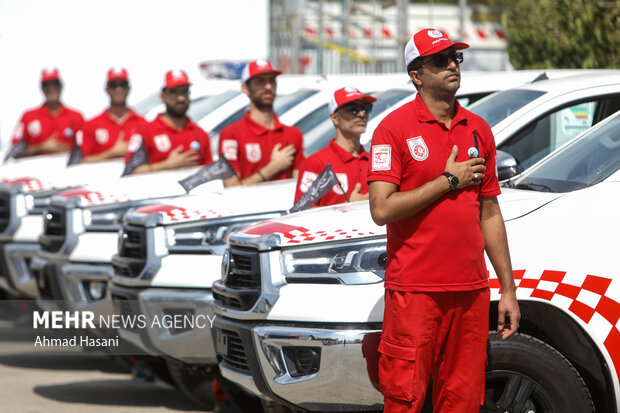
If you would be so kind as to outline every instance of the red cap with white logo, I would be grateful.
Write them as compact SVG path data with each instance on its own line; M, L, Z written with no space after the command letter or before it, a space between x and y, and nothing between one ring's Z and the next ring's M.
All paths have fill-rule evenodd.
M110 68L107 73L107 82L114 80L120 79L121 80L128 81L128 73L126 69L124 68Z
M334 113L338 108L350 102L358 100L362 100L367 103L374 103L377 99L372 96L363 94L359 89L352 87L349 86L336 90L332 96L329 101L329 107L330 113Z
M165 81L164 88L171 88L179 86L187 86L191 85L188 77L185 71L177 69L178 70L171 70L166 73L165 77Z
M50 69L44 68L41 73L41 82L44 82L52 80L60 80L59 71L57 68Z
M282 72L275 69L270 61L263 59L259 59L248 63L244 68L242 72L242 81L244 83L254 76L266 73L272 73L279 76Z
M440 52L446 48L453 47L457 50L469 48L469 44L462 42L452 42L447 35L436 29L430 28L426 28L414 34L407 43L404 50L405 64L408 65L419 56L428 56Z

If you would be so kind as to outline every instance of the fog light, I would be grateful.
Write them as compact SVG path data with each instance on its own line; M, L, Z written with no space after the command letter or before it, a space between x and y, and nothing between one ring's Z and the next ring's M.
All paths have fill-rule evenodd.
M106 285L105 282L99 281L92 281L88 283L88 292L90 299L97 300L99 300L103 298L105 294Z
M319 347L298 347L283 347L282 350L287 368L291 377L299 377L313 374L319 372L321 348Z

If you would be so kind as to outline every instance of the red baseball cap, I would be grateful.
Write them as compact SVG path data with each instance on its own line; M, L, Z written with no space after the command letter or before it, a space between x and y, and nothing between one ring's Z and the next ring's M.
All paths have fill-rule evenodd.
M242 74L242 81L244 83L254 76L265 73L272 73L279 76L282 72L275 69L270 61L263 59L259 59L248 63L244 68Z
M44 82L52 80L60 80L59 71L57 68L50 69L44 68L41 73L41 82Z
M469 48L468 43L458 42L452 42L446 34L434 28L426 28L414 34L407 43L404 51L405 63L407 66L418 57L432 55L452 46L457 50Z
M185 71L178 69L174 69L167 72L166 71L164 88L170 88L180 86L187 86L191 85L188 77Z
M128 77L128 73L126 69L124 68L110 68L107 73L107 82L109 82L113 80L120 79L125 81L129 81Z
M367 103L374 103L377 99L372 96L363 94L359 89L352 87L348 86L343 88L336 90L331 98L330 98L328 106L329 106L330 113L334 113L338 108L350 102L358 100L362 100Z

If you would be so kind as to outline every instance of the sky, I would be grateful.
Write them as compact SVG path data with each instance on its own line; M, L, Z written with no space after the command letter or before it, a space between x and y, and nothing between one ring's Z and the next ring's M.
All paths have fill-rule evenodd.
M40 85L40 72L43 67L58 67L64 84L62 99L68 106L79 110L88 118L99 114L110 103L104 89L106 71L111 67L126 67L129 72L131 87L129 103L134 104L161 89L165 71L177 68L186 70L191 80L200 77L198 66L200 62L208 60L247 60L268 57L268 0L0 0L0 138L4 148L24 110L41 105L43 101Z

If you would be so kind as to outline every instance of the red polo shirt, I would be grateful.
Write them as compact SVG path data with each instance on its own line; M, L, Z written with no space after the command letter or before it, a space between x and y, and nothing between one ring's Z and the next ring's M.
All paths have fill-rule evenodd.
M16 144L20 140L25 140L29 146L42 143L52 136L56 132L59 140L68 143L70 150L73 146L75 141L75 134L82 129L84 121L81 113L62 105L57 114L53 116L48 108L43 105L41 107L26 111L22 116L12 138L12 144Z
M450 192L416 215L387 225L387 242L388 259L385 277L385 288L404 291L453 291L478 289L489 285L484 255L485 242L480 227L479 197L493 197L500 193L496 170L496 148L491 129L483 119L456 104L456 113L449 129L433 117L419 96L415 100L396 109L381 122L373 134L371 156L368 173L368 181L384 181L396 184L401 192L416 188L442 174L454 144L459 148L457 162L468 160L467 150L474 145L474 132L476 132L480 156L486 160L485 177L481 184Z
M199 165L205 165L212 162L212 158L209 135L197 125L188 119L183 129L178 129L164 122L160 113L156 119L149 123L144 123L131 138L125 160L126 163L139 147L143 138L146 151L149 159L149 163L154 164L167 159L171 151L181 145L183 153L191 148L190 145L198 145L192 142L198 142L200 147L196 149L200 153Z
M121 123L117 123L117 119L111 116L108 110L106 110L98 116L88 121L84 124L81 147L83 154L87 156L101 153L112 148L120 136L126 143L141 124L147 121L131 109L129 113Z
M303 163L300 170L296 191L295 202L297 202L328 164L330 164L348 197L358 182L362 184L360 193L364 194L368 192L368 185L366 179L367 176L369 157L362 146L360 156L354 156L339 145L332 139L328 146L306 159ZM332 189L314 204L314 206L326 206L346 202L346 199L341 189L336 184Z
M248 110L244 117L233 124L228 126L221 131L220 136L218 153L223 154L243 179L257 172L270 161L272 150L277 143L281 144L283 148L291 144L297 149L293 166L287 170L282 171L272 178L272 180L292 178L292 170L299 170L304 159L303 148L303 139L301 131L295 127L287 126L280 123L276 114L274 129L267 129L250 118Z

